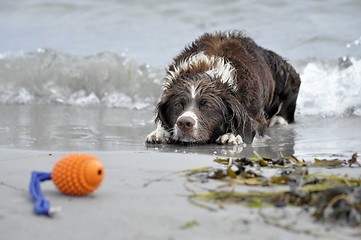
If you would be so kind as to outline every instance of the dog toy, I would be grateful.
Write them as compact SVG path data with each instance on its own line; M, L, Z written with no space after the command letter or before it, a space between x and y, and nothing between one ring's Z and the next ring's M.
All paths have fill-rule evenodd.
M52 216L59 210L56 208L51 208L49 200L43 196L40 186L40 182L47 180L52 180L58 190L65 194L75 196L81 196L89 194L99 187L105 174L104 168L99 160L93 156L86 154L72 154L64 157L57 162L54 167L52 173L46 172L32 171L29 188L30 194L34 201L34 212L39 215L45 215Z

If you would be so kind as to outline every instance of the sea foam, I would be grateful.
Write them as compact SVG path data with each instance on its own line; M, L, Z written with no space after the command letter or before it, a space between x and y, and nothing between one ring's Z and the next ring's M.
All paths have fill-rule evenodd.
M90 56L81 57L60 53L50 49L39 49L34 53L23 53L19 52L2 54L0 58L0 104L20 104L49 103L66 104L83 107L100 105L108 107L120 107L134 109L140 109L148 107L153 104L158 97L160 92L160 79L164 71L145 64L139 64L132 60L109 52L105 52Z
M330 117L335 116L345 116L354 115L361 116L361 60L357 60L354 58L343 57L338 63L332 62L308 62L300 74L302 81L297 104L297 113L301 115L318 115Z
M159 98L161 89L162 81L165 72L163 68L158 68L145 64L140 64L128 58L109 52L105 52L89 56L77 56L61 53L51 49L39 49L35 52L13 52L2 54L0 58L0 104L64 104L83 107L100 106L115 108L138 109L153 109ZM344 57L337 60L324 61L316 59L295 64L297 69L300 74L302 82L297 103L296 115L317 115L331 117L356 115L361 117L361 59Z

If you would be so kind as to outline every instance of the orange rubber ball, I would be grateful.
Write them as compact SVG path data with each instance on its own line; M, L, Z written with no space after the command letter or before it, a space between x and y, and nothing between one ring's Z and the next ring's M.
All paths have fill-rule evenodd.
M99 187L103 179L105 173L104 168L99 160L95 157L91 155L77 153L79 154L73 154L66 156L57 162L51 174L52 179L54 183L59 190L65 194L78 196L85 195L89 194Z

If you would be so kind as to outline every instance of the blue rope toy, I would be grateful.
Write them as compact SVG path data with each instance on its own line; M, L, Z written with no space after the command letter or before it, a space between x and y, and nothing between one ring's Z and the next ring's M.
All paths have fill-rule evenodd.
M32 171L31 176L31 178L29 186L29 191L31 196L34 201L34 205L33 210L37 215L45 215L51 217L55 215L56 213L60 211L59 207L53 208L55 207L50 207L50 203L48 199L44 197L40 187L40 183L47 180L51 180L51 173L45 172Z

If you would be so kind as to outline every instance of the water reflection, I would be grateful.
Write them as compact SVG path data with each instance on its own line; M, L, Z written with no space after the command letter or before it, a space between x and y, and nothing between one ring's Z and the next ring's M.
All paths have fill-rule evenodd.
M160 145L147 144L146 146L148 150L158 151L162 152L183 153L203 154L226 157L249 157L254 156L254 151L258 152L260 155L264 155L273 158L279 157L280 153L287 156L288 155L294 154L295 137L295 133L293 125L289 125L285 126L276 126L272 128L266 130L265 134L271 138L267 140L261 140L255 139L252 145L242 146L233 146L212 144L208 145L178 145L158 144Z
M226 146L214 144L206 145L192 145L188 146L159 144L155 145L145 145L145 136L154 129L153 114L152 110L134 110L115 108L88 107L84 108L61 105L38 105L1 105L0 110L0 148L26 149L52 151L152 151L178 153L202 154L225 157L252 157L255 151L262 155L274 158L279 157L280 153L286 156L291 154L306 160L311 160L315 157L330 158L335 154L349 157L354 152L360 152L361 117L334 118L303 117L297 119L297 123L269 128L264 132L272 139L263 141L255 140L252 145L243 146Z
M0 147L39 150L94 151L142 151L146 150L163 152L203 154L228 157L253 156L253 151L257 151L259 154L271 157L277 157L281 151L285 155L294 154L294 129L292 125L284 126L277 126L266 131L266 135L270 136L272 140L256 141L251 145L245 146L226 146L214 144L206 145L192 145L188 146L159 144L155 145L146 145L144 141L146 136L154 127L152 110L131 110L116 108L103 108L99 107L89 108L84 108L59 105L21 105L9 106L5 105L0 108L1 117L0 122Z
M97 151L112 150L145 150L144 139L145 133L151 131L151 116L154 114L148 110L130 110L115 108L103 108L99 107L89 108L74 107L61 105L33 105L4 105L0 107L0 147L21 149L67 151L89 151L93 150Z

